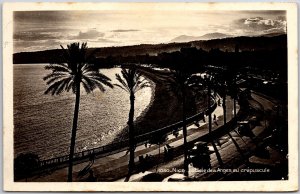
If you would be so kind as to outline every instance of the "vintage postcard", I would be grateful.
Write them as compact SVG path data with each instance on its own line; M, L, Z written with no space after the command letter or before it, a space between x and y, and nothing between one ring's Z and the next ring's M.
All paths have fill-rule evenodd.
M9 191L294 191L298 189L298 74L297 5L293 3L6 3L3 7L3 37L4 151L4 190Z

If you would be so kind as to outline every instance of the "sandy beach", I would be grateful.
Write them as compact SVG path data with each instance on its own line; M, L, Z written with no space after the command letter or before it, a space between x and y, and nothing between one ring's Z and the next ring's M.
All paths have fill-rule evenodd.
M182 107L180 103L177 99L176 94L168 88L167 84L166 84L170 75L166 72L145 68L144 67L141 71L151 84L153 94L149 105L135 121L135 126L136 134L138 135L156 130L157 129L167 126L182 120ZM206 101L204 97L202 102L198 102L198 107L195 107L194 103L190 99L187 103L187 116L191 116L198 112L200 112L206 108ZM127 137L128 127L125 127L117 136L117 138L113 141L118 141L121 139L126 139Z

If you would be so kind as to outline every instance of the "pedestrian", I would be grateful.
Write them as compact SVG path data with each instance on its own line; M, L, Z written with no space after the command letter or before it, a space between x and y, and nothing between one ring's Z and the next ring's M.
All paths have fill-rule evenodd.
M90 154L89 160L92 162L94 162L95 158L95 153L94 152Z
M214 122L217 127L218 125L216 115L214 113L213 118Z
M167 149L171 149L172 147L168 144L166 144Z
M166 161L168 157L166 156L168 155L168 151L166 147L164 145L164 158Z
M217 121L216 120L215 122L214 122L217 127L218 125Z
M175 130L174 129L173 134L175 137L176 138L177 138L179 134L178 131Z

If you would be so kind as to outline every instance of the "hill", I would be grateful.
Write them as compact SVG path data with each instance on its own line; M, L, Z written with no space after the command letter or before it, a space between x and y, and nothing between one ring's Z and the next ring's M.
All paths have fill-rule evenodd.
M177 43L157 44L153 45L147 44L128 46L116 47L90 48L89 51L97 49L96 56L98 58L104 58L118 56L124 57L131 56L144 55L157 56L159 53L179 51L182 48L189 48L194 47L208 51L212 49L219 49L222 51L227 51L231 52L235 50L237 44L241 52L242 51L258 51L262 50L287 49L287 35L280 35L276 36L246 37L232 37L220 39L206 40L200 40L182 43ZM54 50L49 50L34 52L25 52L17 53L13 54L13 64L40 63L49 63L55 59L60 58L61 54L61 49L56 49Z
M231 37L233 36L221 33L209 33L207 34L206 34L202 36L192 36L182 35L175 38L170 41L171 42L187 42L201 40L206 40L219 39Z

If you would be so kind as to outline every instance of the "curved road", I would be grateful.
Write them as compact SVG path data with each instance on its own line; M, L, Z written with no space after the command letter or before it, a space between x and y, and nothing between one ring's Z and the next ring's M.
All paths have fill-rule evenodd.
M261 121L261 125L255 127L252 131L256 137L252 138L241 136L234 129L230 132L242 151L243 155L240 153L235 145L227 134L219 138L216 142L219 152L225 165L221 169L238 168L246 163L256 147L261 135L264 131L265 127L264 126L265 121ZM161 156L159 157L158 145L147 146L147 149L144 145L138 146L135 152L135 161L137 165L139 162L139 156L148 154L154 156L156 162L161 163L157 166L154 166L144 173L137 173L131 177L130 181L138 181L140 178L148 173L157 172L165 178L178 175L180 170L183 169L182 141L182 136L180 133L179 136L175 137L171 135L166 143L174 147L174 150L178 149L178 157L168 162L163 161L163 149L164 143L160 148ZM98 181L123 181L122 177L126 176L128 168L128 156L125 151L102 158L96 159L91 169L92 169ZM63 168L55 171L50 171L46 174L41 175L30 178L28 181L38 181L40 182L47 181L59 182L66 181L67 173L67 168ZM189 168L189 177L195 180L218 180L226 178L226 173L216 172L218 173L205 172L201 172L190 165ZM257 94L252 94L253 100L250 102L251 106L258 107L263 106L264 110L269 110L273 111L274 103L262 96ZM207 134L207 123L200 122L201 127L191 126L188 130L188 140L190 141L196 139L205 134ZM74 181L87 181L88 173L80 178L77 174L89 164L88 161L80 164L74 165ZM218 115L217 123L213 125L213 129L218 128L223 121L221 111L222 107L217 107L216 111L217 117ZM211 161L212 169L217 169L220 167L214 153L211 154ZM232 112L232 103L227 103L227 113ZM232 102L229 98L227 101Z
M199 169L195 168L191 165L189 165L189 178L194 181L201 180L201 181L206 180L242 180L242 176L238 175L239 176L232 179L233 169L239 170L243 169L247 169L250 167L248 165L249 157L253 156L253 153L264 136L265 124L269 122L262 120L259 126L255 126L252 131L255 137L249 138L251 137L242 136L237 133L237 128L232 130L230 133L231 135L237 143L243 154L241 154L233 142L230 138L228 134L223 136L217 140L218 144L218 150L221 156L224 165L220 167L215 153L210 154L211 160L211 171L208 172L203 169ZM149 170L147 173L153 172L157 172L165 178L164 181L166 181L171 177L179 180L183 178L182 174L181 169L183 169L183 156L179 156L170 162L162 164ZM249 100L250 106L257 110L264 111L271 110L274 114L274 106L277 104L272 100L256 93L252 93L252 98L253 99ZM139 181L144 174L139 174L134 177L131 181ZM243 180L247 180L249 173L248 175L246 171ZM272 154L275 151L271 150Z

